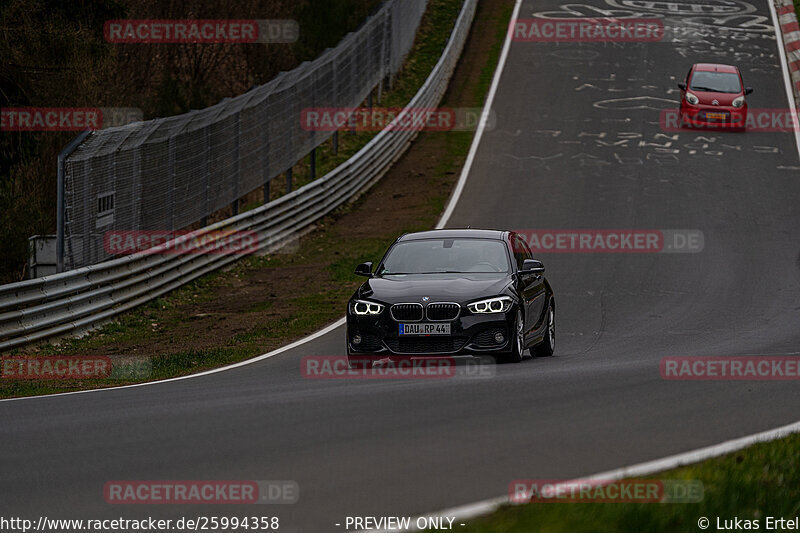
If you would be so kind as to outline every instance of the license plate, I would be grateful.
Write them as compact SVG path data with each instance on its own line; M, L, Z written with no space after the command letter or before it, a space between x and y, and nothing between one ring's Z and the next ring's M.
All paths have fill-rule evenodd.
M451 323L419 323L405 324L401 323L399 326L399 335L451 335Z
M725 120L727 116L723 113L706 113L706 117L710 119Z

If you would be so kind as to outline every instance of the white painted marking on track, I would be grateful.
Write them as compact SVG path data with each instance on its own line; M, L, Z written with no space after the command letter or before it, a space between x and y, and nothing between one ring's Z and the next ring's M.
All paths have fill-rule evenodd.
M114 391L138 387L149 386L178 381L196 378L230 370L264 360L268 359L289 350L318 338L346 324L344 316L342 318L320 330L289 344L267 353L250 359L222 367L184 376L128 385L108 387L104 388L75 391L45 395L0 399L0 403L5 402L37 399L62 397L68 395L103 392L104 391Z
M512 32L508 30L499 61L495 71L493 79L476 132L455 189L442 216L437 224L435 229L441 229L445 227L455 208L463 191L487 123L488 119L510 48ZM510 26L518 17L522 0L517 0L509 24Z
M0 402L5 402L57 397L69 395L126 389L136 387L148 386L188 379L196 378L229 370L261 361L297 347L322 336L346 324L346 318L342 317L327 327L297 341L268 353L234 364L223 367L181 377L135 384L44 395L4 399L0 399ZM468 157L463 170L457 187L450 199L447 209L436 227L440 228L444 227L457 202L473 160L481 137L488 121L494 96L496 92L510 46L512 33L508 32L495 74ZM517 0L510 23L518 17L522 0Z
M796 433L800 433L800 421L777 428L731 440L718 444L650 461L624 467L565 482L565 484L575 483L580 480L588 481L595 480L611 481L626 478L644 476L698 462L733 452L757 443L775 440ZM501 506L510 503L508 496L497 497L422 515L420 517L437 517L444 516L461 521L492 513ZM372 530L373 533L389 533L389 530ZM405 531L419 531L415 527ZM410 522L416 523L416 518Z

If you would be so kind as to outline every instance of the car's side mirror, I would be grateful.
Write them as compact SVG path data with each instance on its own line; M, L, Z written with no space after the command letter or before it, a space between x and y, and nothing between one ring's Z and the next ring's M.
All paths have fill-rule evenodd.
M532 273L537 274L542 274L546 271L544 265L541 261L531 259L527 259L523 261L521 273L526 274Z
M677 85L679 89L684 90L686 90L687 86L686 83L678 83Z
M372 271L372 266L373 266L372 262L365 262L358 265L355 269L355 274L360 276L371 277L373 276Z
M744 94L747 95L752 94L754 90L752 87L746 87L744 91Z

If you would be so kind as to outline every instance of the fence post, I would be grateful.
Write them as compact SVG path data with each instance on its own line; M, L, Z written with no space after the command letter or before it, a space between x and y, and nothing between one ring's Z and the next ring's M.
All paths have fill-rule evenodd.
M236 113L236 120L235 149L234 148L235 165L234 178L235 182L234 195L235 197L232 203L232 216L235 216L239 214L239 193L240 171L240 152L239 148L240 144L240 113Z
M65 162L67 157L72 154L79 144L81 144L91 132L91 130L85 130L69 143L59 154L57 160L57 240L56 244L57 266L57 273L64 272L65 226Z
M338 155L338 130L333 133L332 140L332 151L333 155Z
M289 168L286 172L286 191L284 191L288 194L292 189L292 168Z
M170 209L169 212L169 230L171 231L175 230L175 181L176 137L171 135L168 140L168 179L169 189L168 193Z
M205 194L204 203L205 207L204 210L205 214L201 220L201 225L204 227L208 225L209 205L210 181L210 163L209 158L211 153L210 130L210 126L206 126L204 129L205 147L205 155L204 159L205 167Z
M262 152L264 155L262 159L263 167L263 175L264 183L263 187L264 195L264 204L269 203L270 199L270 153L269 130L268 126L269 122L268 108L266 102L262 102L262 119L261 123L262 139Z
M310 153L310 165L311 181L314 181L316 178L316 148L313 148Z

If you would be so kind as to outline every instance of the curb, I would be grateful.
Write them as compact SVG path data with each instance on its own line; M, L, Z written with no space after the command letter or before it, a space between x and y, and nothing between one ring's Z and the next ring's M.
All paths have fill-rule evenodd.
M800 104L800 27L792 0L774 0L774 4L777 12L787 58L788 67L795 99L796 103Z

